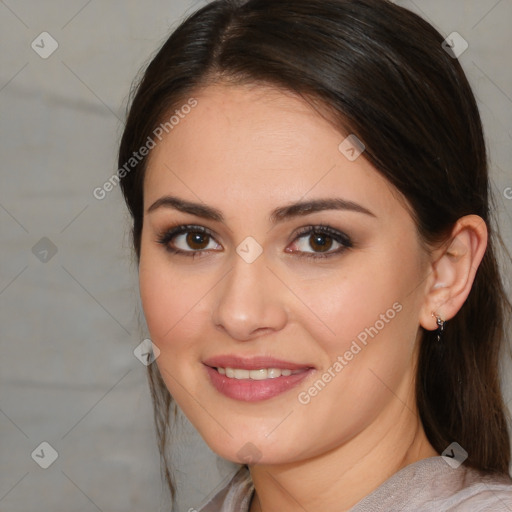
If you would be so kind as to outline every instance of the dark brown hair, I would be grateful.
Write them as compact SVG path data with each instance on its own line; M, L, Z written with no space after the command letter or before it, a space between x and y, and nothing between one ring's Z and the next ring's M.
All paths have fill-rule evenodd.
M468 298L457 315L448 322L442 344L435 343L435 332L424 330L419 355L416 394L420 416L429 441L439 453L455 440L470 454L465 464L488 473L509 474L510 446L505 406L500 389L498 364L500 347L504 346L506 322L511 309L500 278L495 252L494 222L483 131L476 101L459 62L442 48L443 36L419 16L386 0L220 0L211 2L180 24L153 59L134 92L119 152L119 169L126 165L133 153L143 146L161 121L202 87L220 80L236 83L269 84L296 93L327 112L342 134L354 133L366 146L364 157L406 197L421 238L426 247L443 239L457 220L466 214L478 214L486 223L491 237ZM155 365L149 365L149 376L165 477L173 494L168 462L165 455L172 399ZM133 220L133 245L139 259L143 216L143 185L146 157L122 177L121 187Z

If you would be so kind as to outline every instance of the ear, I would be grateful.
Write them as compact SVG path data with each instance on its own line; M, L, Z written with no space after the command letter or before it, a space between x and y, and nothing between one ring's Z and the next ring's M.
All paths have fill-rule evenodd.
M440 316L442 320L448 320L454 317L463 305L471 290L477 270L485 253L488 237L488 231L484 220L476 215L469 215L461 218L457 221L447 241L442 248L436 249L433 254L430 265L430 274L426 282L426 293L420 315L420 323L426 330L434 330L438 328L434 314Z

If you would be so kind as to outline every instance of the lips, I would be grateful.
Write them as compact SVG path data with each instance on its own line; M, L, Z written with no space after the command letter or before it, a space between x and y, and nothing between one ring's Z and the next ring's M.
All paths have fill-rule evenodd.
M218 392L232 399L251 402L269 399L290 390L296 386L313 372L314 368L310 365L291 362L264 356L259 356L247 358L236 356L227 355L210 358L204 361L205 368L211 383Z

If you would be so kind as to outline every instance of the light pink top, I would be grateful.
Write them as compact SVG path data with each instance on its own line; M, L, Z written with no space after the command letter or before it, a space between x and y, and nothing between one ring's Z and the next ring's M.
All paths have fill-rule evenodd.
M402 469L392 476L371 493L355 505L350 512L505 512L512 512L512 479L505 477L489 477L462 465L455 469L448 465L442 457L438 456L421 460ZM254 489L247 466L242 466L225 488L224 488L199 510L199 512L248 512Z

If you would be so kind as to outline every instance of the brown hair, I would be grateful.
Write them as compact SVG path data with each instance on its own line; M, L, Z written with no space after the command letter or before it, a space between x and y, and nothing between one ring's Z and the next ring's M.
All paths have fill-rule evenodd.
M435 332L424 330L420 349L416 395L419 412L428 438L439 454L455 440L470 454L465 465L490 473L509 474L510 447L505 406L499 385L499 349L504 345L507 314L512 310L500 278L495 253L495 240L486 153L481 122L475 99L462 68L442 47L443 37L431 25L413 13L386 0L214 0L183 22L172 34L148 66L133 95L119 153L120 169L145 142L166 115L202 86L219 80L270 84L294 92L326 109L342 133L353 133L366 145L365 157L407 198L420 236L425 245L441 240L459 218L470 213L482 216L489 230L489 242L469 296L457 315L447 323L443 344L435 343ZM165 475L173 496L174 490L165 453L172 400L155 364L148 367L156 424ZM146 157L121 177L121 187L133 220L133 245L139 259L143 216L143 185Z

